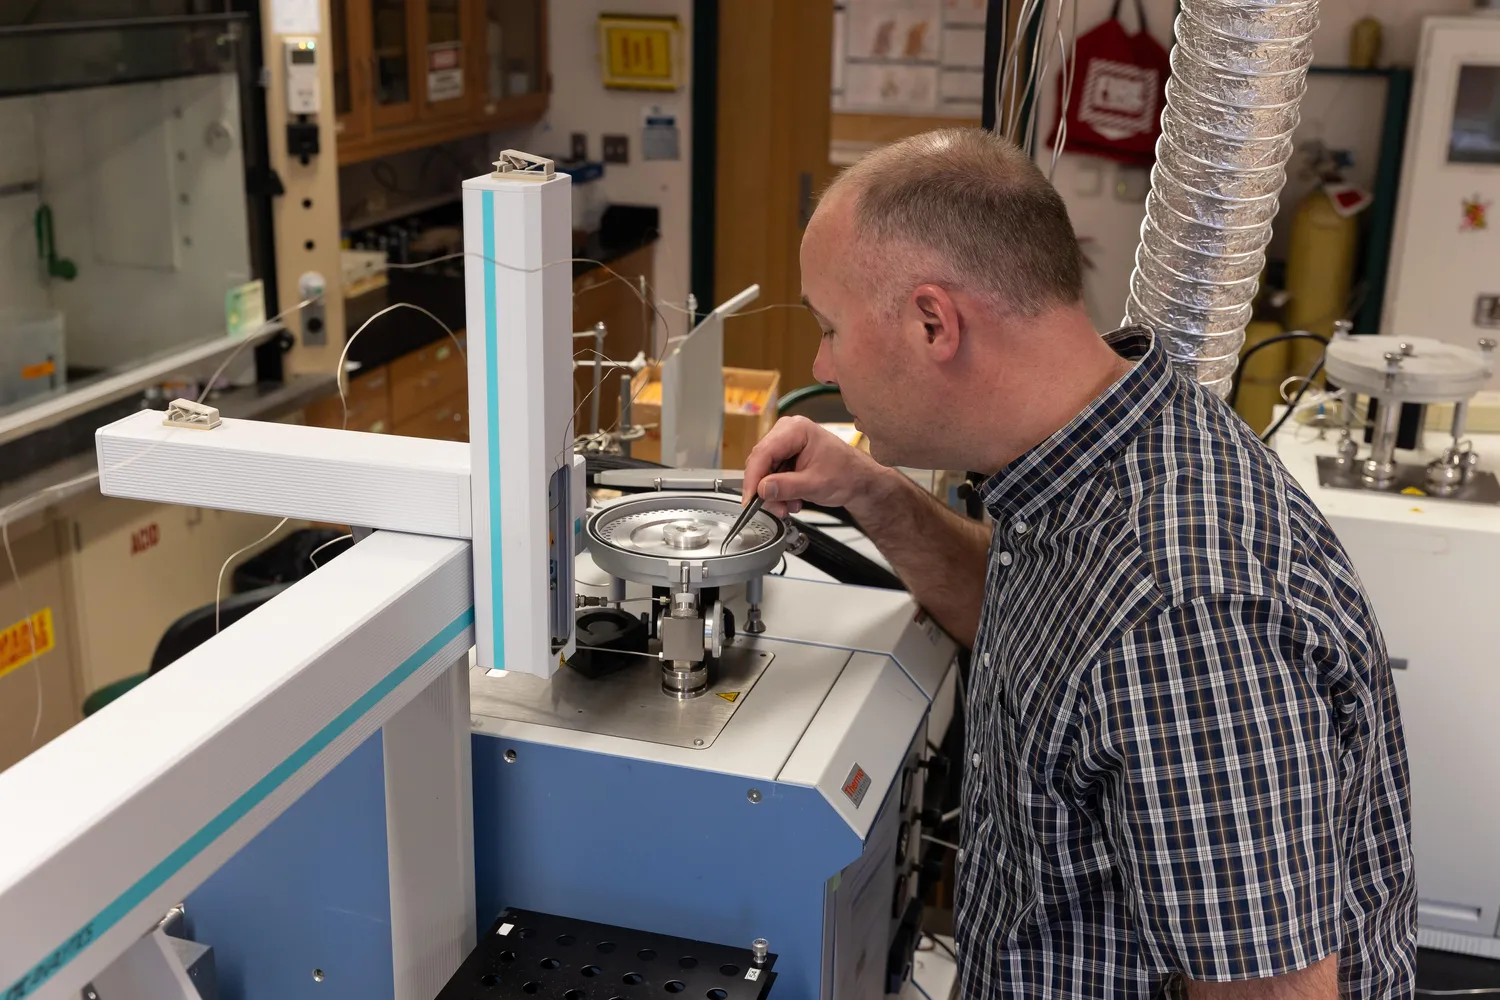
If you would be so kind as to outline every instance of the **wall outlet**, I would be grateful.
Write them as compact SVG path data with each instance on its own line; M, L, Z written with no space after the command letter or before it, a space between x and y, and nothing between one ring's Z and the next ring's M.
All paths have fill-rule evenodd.
M575 132L570 134L570 160L575 162L587 160L588 155L587 140L587 134L580 132Z
M605 163L620 164L629 164L629 137L625 135L603 135L602 140L602 155Z

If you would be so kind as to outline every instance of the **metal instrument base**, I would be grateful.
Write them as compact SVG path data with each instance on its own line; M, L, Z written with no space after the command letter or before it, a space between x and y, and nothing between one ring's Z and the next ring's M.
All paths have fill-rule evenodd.
M639 664L593 680L565 666L549 680L513 671L494 678L481 672L471 679L471 710L477 715L693 749L705 749L713 744L775 656L736 642L726 645L718 662L710 667L709 686L702 696L683 701L663 696L661 664L654 659L641 656Z
M1400 496L1412 496L1404 491L1415 488L1423 498L1500 506L1500 480L1491 472L1476 471L1468 483L1452 493L1444 495L1431 492L1426 485L1426 466L1419 464L1397 463L1394 477L1389 484L1382 487L1372 486L1364 482L1361 476L1362 462L1345 463L1333 456L1317 456L1319 485L1325 488L1354 490Z

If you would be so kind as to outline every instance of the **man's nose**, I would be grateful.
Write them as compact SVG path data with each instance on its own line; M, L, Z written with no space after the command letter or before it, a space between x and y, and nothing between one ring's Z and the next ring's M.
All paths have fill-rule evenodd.
M820 383L827 385L837 385L836 375L831 361L828 356L828 338L824 337L820 343L819 348L813 364L813 373L816 380Z

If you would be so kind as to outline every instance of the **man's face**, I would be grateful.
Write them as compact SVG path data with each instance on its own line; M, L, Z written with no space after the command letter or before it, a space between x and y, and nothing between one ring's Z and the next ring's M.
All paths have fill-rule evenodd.
M927 467L933 430L929 425L921 364L902 335L900 314L889 316L890 295L900 296L903 290L880 286L878 274L861 273L856 261L860 259L853 226L851 197L835 195L820 206L807 227L800 254L804 299L824 332L812 372L820 382L839 385L844 404L869 442L871 453L882 464Z

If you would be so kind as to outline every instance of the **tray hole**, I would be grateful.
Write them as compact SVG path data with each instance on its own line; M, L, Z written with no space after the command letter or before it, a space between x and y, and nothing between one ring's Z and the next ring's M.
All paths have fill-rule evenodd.
M581 970L581 974L587 978L591 978L596 977L601 974L602 970L600 967L591 965L585 967Z
M540 967L545 970L554 970L560 967L561 963L558 959L548 957L550 958L544 958L540 963Z
M487 973L479 979L482 986L489 987L493 987L499 984L498 976L492 973Z
M570 946L576 943L576 938L570 934L562 934L556 939L556 943L561 946Z
M707 1000L727 1000L728 994L725 990L718 988L707 991Z
M522 989L525 994L534 994L538 993L540 987L538 982L532 981L523 985Z
M613 941L604 941L597 945L597 951L602 954L611 954L616 950L617 946Z
M683 992L686 988L683 982L674 980L667 982L664 986L666 992L674 994Z
M657 958L657 953L650 949L643 949L637 952L638 959L645 961L651 961Z
M720 967L720 973L725 976L732 977L737 976L740 972L739 967L731 964L727 964Z
M627 974L622 977L622 981L627 985L633 986L638 985L644 981L644 977L638 973L633 972Z
M688 970L696 968L699 963L697 959L691 956L685 956L680 959L678 964L681 969Z

